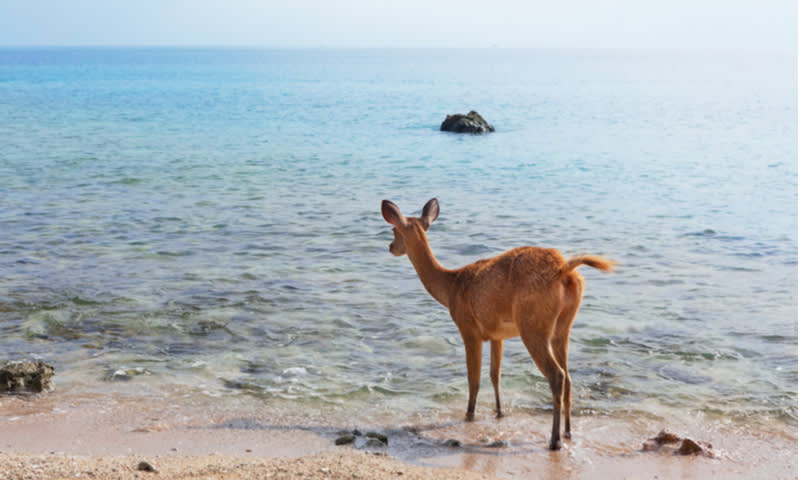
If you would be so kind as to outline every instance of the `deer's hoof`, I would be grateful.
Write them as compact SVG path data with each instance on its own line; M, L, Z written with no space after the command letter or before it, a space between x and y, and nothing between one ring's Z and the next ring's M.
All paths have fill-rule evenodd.
M551 451L557 451L561 449L562 447L562 442L559 440L551 440L549 447Z
M474 413L470 412L468 412L465 417L466 422L470 422L474 421Z

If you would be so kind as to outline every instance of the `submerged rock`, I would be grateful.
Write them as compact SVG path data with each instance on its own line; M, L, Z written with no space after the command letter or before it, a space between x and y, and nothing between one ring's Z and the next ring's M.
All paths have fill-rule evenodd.
M126 382L132 380L134 377L142 375L151 375L150 371L142 367L137 367L133 368L122 368L114 370L109 370L104 377L105 380L115 382L120 382L118 381Z
M456 133L466 133L481 134L495 131L494 127L487 122L477 111L470 111L467 115L459 114L448 115L442 123L440 127L440 131L444 131Z
M29 392L38 393L43 391L52 389L52 380L55 370L53 366L38 360L34 361L25 360L9 362L0 370L0 392Z
M384 442L377 438L373 437L367 437L367 439L365 443L365 448L382 448L387 446L387 443Z
M349 433L342 435L335 440L335 445L344 445L351 444L355 442L355 435L351 434L352 433Z
M384 434L372 431L367 433L364 435L368 438L376 439L377 440L385 445L388 445L388 436Z
M352 445L359 449L384 448L388 446L389 440L388 436L386 434L374 431L370 431L363 433L357 429L352 430L343 430L338 432L338 437L334 440L335 445ZM358 437L364 437L361 439Z

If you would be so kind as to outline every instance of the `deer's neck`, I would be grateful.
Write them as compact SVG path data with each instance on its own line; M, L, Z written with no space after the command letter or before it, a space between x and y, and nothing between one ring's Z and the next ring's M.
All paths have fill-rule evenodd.
M449 309L450 299L450 289L454 276L453 272L444 268L436 259L425 237L423 240L414 244L407 252L408 256L416 271L423 285L433 298Z

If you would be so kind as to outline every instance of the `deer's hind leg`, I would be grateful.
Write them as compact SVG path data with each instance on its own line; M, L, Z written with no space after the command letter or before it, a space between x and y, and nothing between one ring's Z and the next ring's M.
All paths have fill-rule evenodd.
M550 442L550 450L557 450L561 448L560 431L560 425L565 378L565 372L555 357L551 342L552 332L538 332L533 329L521 329L521 338L529 353L539 369L548 380L552 394L553 408L553 421ZM552 326L552 322L540 323L543 325L547 323Z
M490 377L494 387L496 406L496 412L497 418L503 417L501 406L499 390L500 388L500 373L503 350L503 340L491 340L491 360Z
M571 439L571 406L572 402L571 385L571 379L568 369L568 361L569 339L571 328L580 306L584 287L583 277L576 275L565 280L565 307L560 314L556 322L552 344L555 357L559 365L565 373L563 402L564 408L564 438Z

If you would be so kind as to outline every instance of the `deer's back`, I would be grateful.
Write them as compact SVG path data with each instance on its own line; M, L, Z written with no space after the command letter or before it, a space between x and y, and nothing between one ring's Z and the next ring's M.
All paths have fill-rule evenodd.
M454 294L459 308L467 310L477 317L484 319L495 317L499 322L512 321L514 308L524 303L551 303L560 293L559 272L565 261L559 250L534 247L519 247L492 258L481 260L457 270Z
M487 288L492 285L501 286L528 286L532 288L542 288L550 284L557 276L561 268L566 263L559 250L536 247L518 247L492 258L480 260L464 267L458 271L460 281L474 288Z

